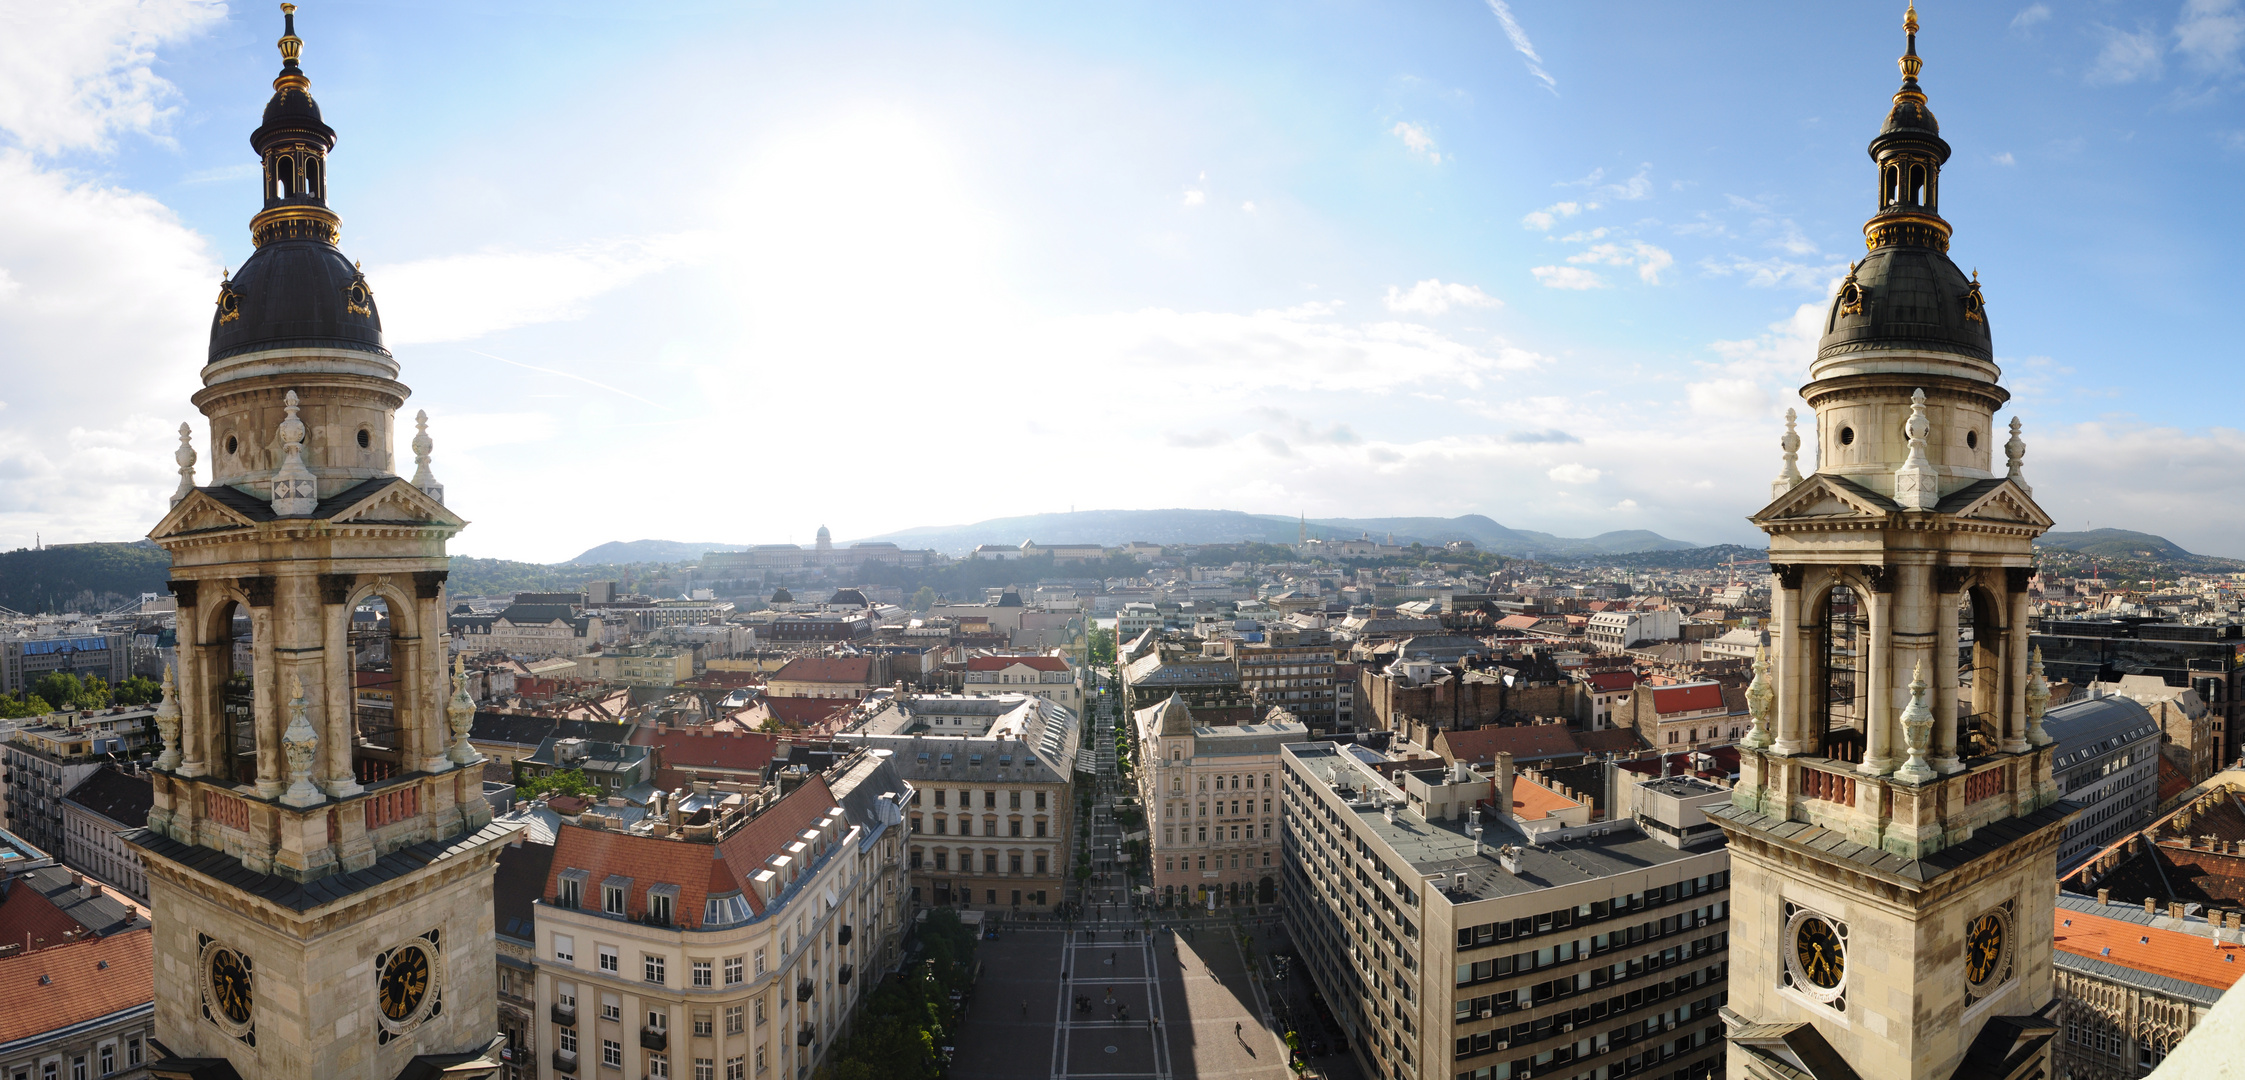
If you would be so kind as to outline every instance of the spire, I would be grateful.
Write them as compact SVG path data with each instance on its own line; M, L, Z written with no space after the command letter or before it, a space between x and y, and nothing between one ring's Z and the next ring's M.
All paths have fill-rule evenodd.
M310 81L299 64L303 42L296 34L293 23L295 5L283 3L284 34L277 43L282 57L282 69L273 81L274 93L265 108L260 126L251 134L251 144L262 160L263 209L251 220L253 242L260 246L278 239L311 239L333 244L338 238L338 219L326 206L326 156L335 143L334 131L322 122L319 107L308 92Z
M1930 247L1946 252L1951 227L1938 216L1938 172L1951 150L1939 136L1938 123L1927 105L1927 97L1917 80L1924 64L1916 49L1917 18L1913 5L1905 15L1906 51L1897 61L1903 76L1880 134L1870 144L1869 153L1879 165L1879 212L1865 226L1867 245L1872 250L1891 245Z
M1898 59L1898 65L1904 77L1903 92L1919 92L1921 102L1923 93L1918 91L1916 80L1922 68L1922 59L1916 54L1915 37L1919 27L1913 2L1907 8L1905 17L1906 45L1905 55Z
M434 478L430 465L430 458L433 442L427 431L428 421L426 411L421 409L416 416L417 433L411 444L415 453L416 471L411 483L440 504L444 502L444 486Z
M285 458L271 481L271 504L276 515L282 517L303 517L312 514L317 504L316 478L304 463L303 456L306 426L298 416L300 409L299 400L294 390L289 390L284 400L286 417L275 432Z
M275 79L274 86L277 91L288 88L302 89L308 87L309 81L298 66L303 42L296 35L293 24L293 16L297 6L292 3L281 3L280 8L284 15L284 35L276 42L284 63L282 71Z

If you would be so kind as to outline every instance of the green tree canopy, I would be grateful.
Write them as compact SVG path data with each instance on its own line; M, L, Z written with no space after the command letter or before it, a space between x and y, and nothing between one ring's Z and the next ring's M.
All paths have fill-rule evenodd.
M557 794L596 799L603 797L604 792L588 780L582 771L575 769L556 772L542 777L530 778L518 786L517 797L522 798L533 798L541 794Z

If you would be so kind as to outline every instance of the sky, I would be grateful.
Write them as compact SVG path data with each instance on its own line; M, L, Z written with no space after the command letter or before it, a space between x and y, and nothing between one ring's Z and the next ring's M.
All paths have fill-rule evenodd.
M338 136L329 175L345 253L363 263L412 398L399 417L401 447L425 408L449 505L471 521L454 553L556 562L609 539L808 543L822 523L842 542L899 528L1076 509L1192 507L1317 516L1468 515L1569 536L1640 528L1699 543L1760 541L1744 518L1765 503L1826 300L1860 247L1876 179L1865 150L1899 81L1901 5L1504 0L1224 3L307 3L296 17L312 92ZM2204 553L2245 557L2245 436L2233 411L2245 211L2245 11L2236 0L1933 2L1920 7L1923 84L1952 148L1941 203L1959 266L1978 271L2036 497L2062 528L2135 527ZM247 259L258 163L247 145L278 69L274 7L171 0L0 1L0 547L141 537L168 505L178 424L191 420L221 271Z

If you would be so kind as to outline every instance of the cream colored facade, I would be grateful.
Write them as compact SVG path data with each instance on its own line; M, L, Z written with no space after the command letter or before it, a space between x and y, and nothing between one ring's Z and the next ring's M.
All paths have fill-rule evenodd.
M1275 902L1281 872L1277 782L1284 745L1308 738L1307 726L1290 719L1236 727L1194 724L1188 705L1177 695L1136 714L1138 743L1147 766L1138 770L1139 797L1148 814L1148 849L1157 904L1222 906Z
M1914 13L1903 88L1872 150L1880 166L1880 211L1865 228L1873 249L1840 286L1803 397L1814 410L1820 457L1811 476L1799 476L1789 417L1785 461L1769 504L1750 519L1771 537L1773 654L1748 692L1753 718L1731 804L1707 810L1728 834L1734 875L1728 1071L1733 1080L1790 1078L1802 1045L1821 1041L1861 1078L1946 1080L1983 1036L2047 1069L2055 1029L2033 1015L2051 1002L2055 847L2074 812L2052 780L2053 741L2039 726L2048 691L2026 652L2034 538L2051 526L2019 470L2024 448L2014 427L2007 474L1992 470L1996 412L2010 396L2000 385L1977 288L1946 257L1949 227L1936 213L1939 164L1948 157L1917 84ZM1960 605L1977 642L1968 689L1959 672Z
M635 646L573 657L577 667L576 677L626 685L668 687L693 676L693 657L690 649L650 646Z
M862 822L838 805L786 849L809 873L775 884L760 915L745 923L688 930L602 913L601 876L589 875L580 907L563 906L549 895L538 902L536 992L539 1057L534 1075L549 1079L612 1076L695 1078L701 1068L724 1080L809 1076L846 1031L856 1007L901 960L902 938L912 914L902 872L902 806L910 791L853 793L859 785L896 775L869 752L847 760L830 774L835 797L843 803L885 806ZM554 870L565 877L571 870L558 852Z

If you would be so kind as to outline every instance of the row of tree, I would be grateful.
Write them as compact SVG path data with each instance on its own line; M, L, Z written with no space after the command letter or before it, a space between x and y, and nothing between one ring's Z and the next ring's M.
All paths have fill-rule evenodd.
M932 908L918 931L919 953L902 971L887 980L862 1004L852 1030L820 1070L821 1080L932 1080L944 1074L943 1048L952 1045L965 1010L952 1004L955 992L963 1003L973 992L975 933L962 923L954 909Z
M113 685L97 675L79 676L73 673L55 672L41 677L19 694L0 693L0 718L29 718L66 710L91 710L117 705L133 706L153 703L161 697L161 685L150 679L136 675Z

